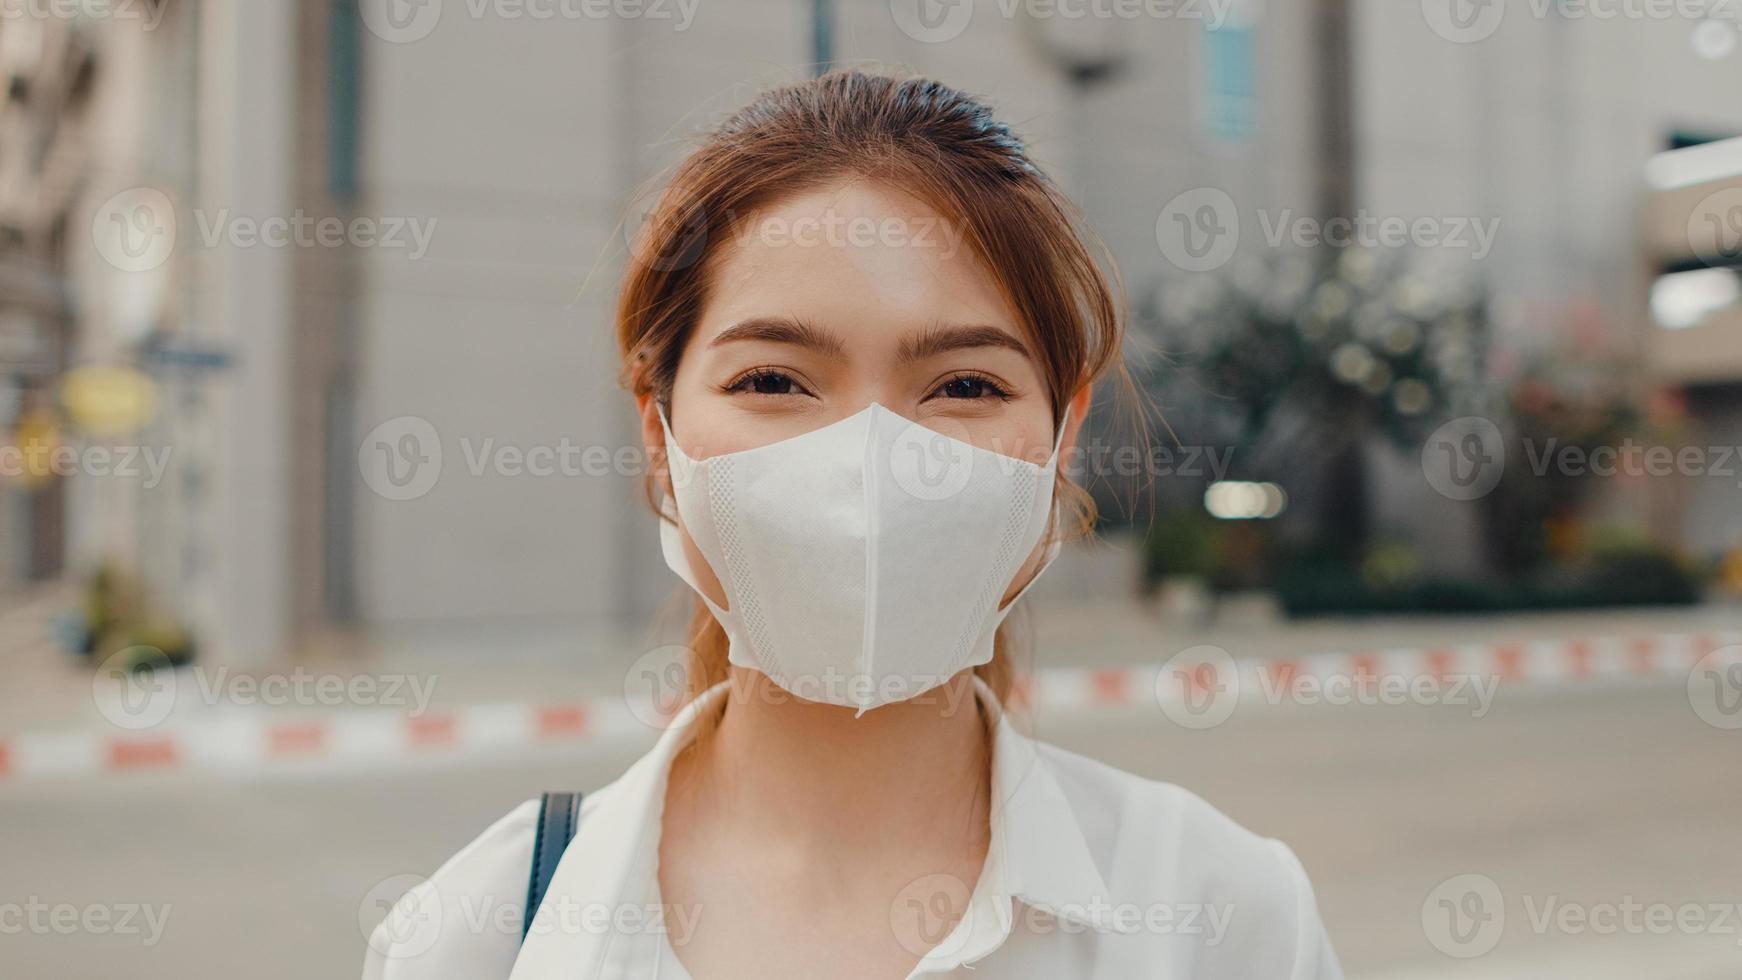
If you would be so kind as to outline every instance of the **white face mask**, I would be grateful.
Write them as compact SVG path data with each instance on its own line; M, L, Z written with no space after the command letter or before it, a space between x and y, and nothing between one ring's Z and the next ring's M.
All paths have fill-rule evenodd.
M682 453L661 410L677 513L724 589L726 609L706 596L686 558L681 532L669 520L661 521L664 559L705 601L729 638L729 663L759 670L787 691L808 700L867 709L921 694L960 671L991 660L996 629L1022 594L1000 609L999 600L1048 528L1059 450L1056 440L1049 461L1039 466L947 437L875 403L857 414L807 433L758 448L696 460ZM1035 577L1057 556L1056 541Z

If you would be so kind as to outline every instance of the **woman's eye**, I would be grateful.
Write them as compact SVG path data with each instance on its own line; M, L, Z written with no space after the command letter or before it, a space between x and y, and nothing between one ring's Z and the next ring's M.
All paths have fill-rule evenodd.
M788 374L782 372L769 370L759 370L745 374L727 386L728 391L774 396L804 394L804 389Z
M1006 398L1008 394L991 379L976 375L964 375L946 380L936 392L944 398L971 399L990 397Z

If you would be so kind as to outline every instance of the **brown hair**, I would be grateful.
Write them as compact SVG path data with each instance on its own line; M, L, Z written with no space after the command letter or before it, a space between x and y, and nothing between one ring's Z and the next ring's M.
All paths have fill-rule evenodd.
M1077 210L1028 157L1020 140L982 101L935 81L842 70L766 92L715 128L678 166L649 214L632 250L619 298L616 322L626 388L668 404L679 358L706 302L711 259L738 223L786 196L856 178L882 181L912 194L958 226L963 240L988 267L1035 351L1056 421L1073 394L1111 370L1131 389L1121 363L1121 309L1107 275L1087 245ZM698 598L686 643L694 653L686 684L691 697L728 676L725 632ZM999 628L993 661L975 669L1003 701L1011 691L1009 627ZM1061 473L1057 491L1074 512L1073 529L1083 534L1094 524L1093 500ZM658 484L650 480L648 492L658 510Z

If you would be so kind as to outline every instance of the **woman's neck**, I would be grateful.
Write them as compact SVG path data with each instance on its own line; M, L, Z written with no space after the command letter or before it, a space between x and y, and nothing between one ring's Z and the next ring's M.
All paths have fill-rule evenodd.
M819 856L853 859L894 845L982 857L987 844L991 738L970 673L964 672L920 698L879 707L856 717L853 709L799 700L756 671L734 667L719 726L674 764L673 791L689 794L724 825L777 827L792 846Z

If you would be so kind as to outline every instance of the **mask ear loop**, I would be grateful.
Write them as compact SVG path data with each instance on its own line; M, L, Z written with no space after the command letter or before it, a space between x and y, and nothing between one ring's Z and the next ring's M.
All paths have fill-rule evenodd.
M1054 537L1048 544L1041 561L1025 584L1006 602L997 607L992 614L989 626L994 636L1022 600L1062 552L1063 537ZM1068 404L1055 438L1052 456L1042 468L1053 472L1053 478L1050 483L1055 493L1061 462L1060 458L1064 433L1067 427L1070 414ZM1046 523L1042 530L1042 537L1060 521L1060 510L1055 496L1048 504Z
M1057 493L1063 471L1062 446L1064 435L1069 425L1071 408L1068 403L1062 415L1050 458L1045 467L1052 472L1051 489L1054 498L1049 505L1048 528L1058 525L1060 518L1060 510L1057 499ZM1048 553L1042 564L1028 584L1032 584L1058 554L1062 547L1062 538L1054 537L1048 548ZM1028 590L1026 584L1021 592Z
M662 553L668 565L696 594L710 610L723 627L728 627L730 607L722 607L713 601L702 587L699 577L689 561L683 543L679 522L681 514L675 490L681 480L693 479L695 462L688 457L677 444L662 404L656 402L656 409L664 432L668 474L673 486L673 492L665 494L660 504ZM719 579L722 590L726 588L725 579Z
M655 406L664 436L664 447L667 476L674 490L666 494L660 509L663 516L669 509L676 509L675 489L680 479L687 481L693 476L694 462L678 445L672 430L663 404L656 401Z
M1042 531L1042 540L1060 521L1060 510L1056 497L1056 493L1062 461L1060 457L1064 433L1068 425L1070 410L1068 405L1057 432L1051 457L1042 469L1053 472L1053 478L1050 482L1054 499L1049 501L1047 522ZM1003 604L996 612L995 626L1003 621L1062 552L1063 536L1054 536L1047 546L1041 562L1029 579L1008 602Z
M1061 416L1052 451L1048 464L1055 467L1062 461L1059 459L1062 448L1063 437L1069 425L1071 412L1071 407L1068 402Z

